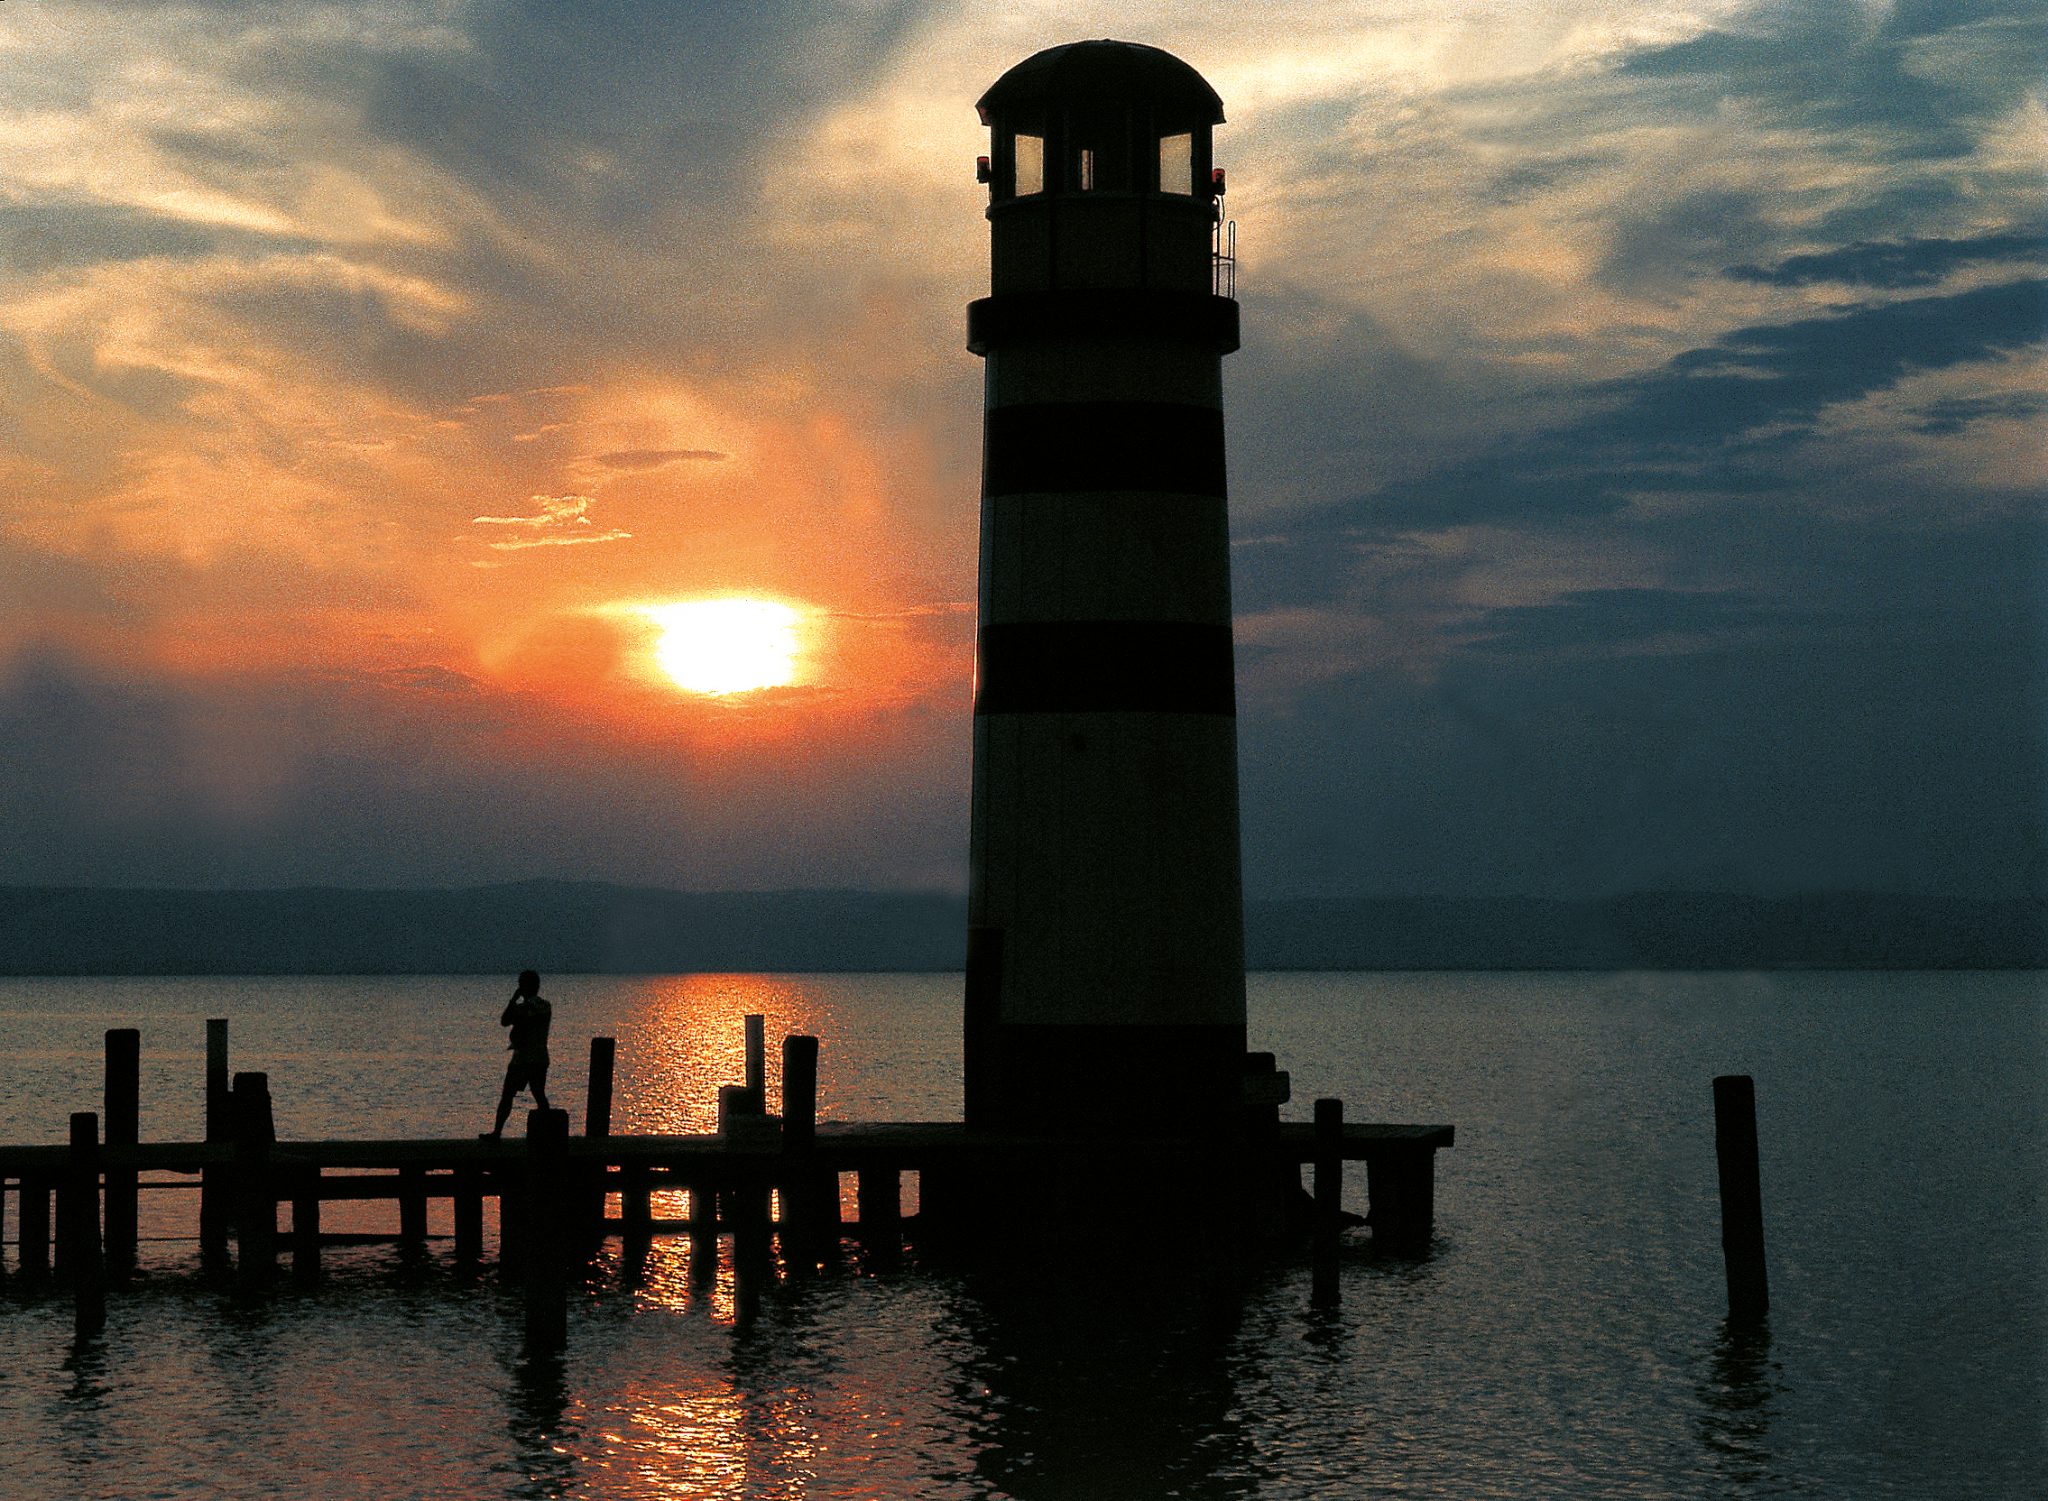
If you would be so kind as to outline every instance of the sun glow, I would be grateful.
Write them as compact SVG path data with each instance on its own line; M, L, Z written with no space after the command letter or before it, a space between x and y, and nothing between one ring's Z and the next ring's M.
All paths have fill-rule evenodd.
M660 669L679 687L699 694L724 695L786 685L796 678L799 612L790 606L768 600L738 597L699 600L649 607L645 612L662 630L653 652Z

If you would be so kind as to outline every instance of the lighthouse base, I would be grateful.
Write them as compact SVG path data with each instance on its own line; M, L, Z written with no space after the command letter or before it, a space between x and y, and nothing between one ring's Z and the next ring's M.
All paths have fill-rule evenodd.
M1242 1024L1144 1026L981 1024L970 1015L965 1037L966 1120L970 1130L1056 1136L1211 1137L1230 1135L1240 1129L1246 1054Z

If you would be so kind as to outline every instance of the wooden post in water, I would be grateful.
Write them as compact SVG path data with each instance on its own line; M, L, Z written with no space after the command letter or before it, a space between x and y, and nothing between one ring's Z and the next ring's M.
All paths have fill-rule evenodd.
M1322 1097L1314 1102L1315 1157L1314 1162L1314 1221L1312 1229L1312 1300L1319 1304L1332 1304L1338 1299L1338 1236L1341 1210L1343 1113L1342 1100Z
M524 1253L527 1334L530 1344L558 1348L565 1338L570 1197L567 1156L569 1115L562 1109L533 1109L528 1114L526 1206L527 1218Z
M871 1250L886 1254L900 1248L901 1223L900 1172L895 1165L876 1165L858 1169L856 1187L859 1238Z
M610 1134L615 1068L616 1045L613 1037L593 1037L591 1041L586 1100L585 1139L606 1139ZM594 1243L602 1241L605 1204L605 1165L601 1160L592 1164L590 1175L594 1186L586 1189L584 1213L587 1237Z
M626 1163L621 1165L621 1221L622 1239L629 1246L644 1251L652 1236L652 1184L650 1170L640 1163Z
M1763 1323L1769 1310L1754 1085L1751 1075L1718 1076L1713 1080L1716 1146L1730 1324L1752 1327Z
M427 1203L424 1167L408 1166L400 1169L399 1180L400 1237L402 1250L409 1254L416 1254L424 1249L427 1233Z
M210 1143L225 1143L232 1139L229 1078L228 1021L224 1017L206 1021L205 1140ZM224 1166L208 1165L202 1169L200 1221L202 1267L210 1275L220 1274L226 1267L228 1232L232 1216L229 1200L230 1173Z
M104 1112L107 1156L133 1152L139 1142L139 1033L138 1029L109 1029L105 1034ZM132 1164L112 1165L105 1166L105 1243L108 1276L116 1283L123 1283L134 1273L138 1233L138 1172Z
M1426 1256L1433 1228L1435 1150L1418 1143L1394 1142L1385 1144L1368 1161L1368 1188L1375 1249L1410 1256Z
M105 1271L101 1245L99 1120L96 1112L74 1112L70 1117L69 1152L59 1204L59 1273L68 1280L74 1292L77 1327L81 1333L95 1333L104 1323Z
M453 1209L455 1256L458 1263L466 1269L472 1269L481 1258L482 1238L482 1188L480 1171L472 1167L457 1167L454 1174Z
M688 1233L690 1242L689 1281L706 1286L713 1280L718 1260L718 1189L701 1173L688 1185Z
M815 1036L795 1035L785 1037L782 1047L782 1141L785 1159L794 1159L783 1169L780 1192L784 1259L791 1268L808 1270L814 1262L820 1240L821 1210L824 1192L818 1171L809 1161L816 1143L816 1104L819 1043Z
M292 1208L292 1257L294 1280L302 1285L316 1284L320 1277L321 1229L320 1170L316 1167L303 1167L294 1174Z
M51 1269L51 1187L48 1179L25 1173L19 1187L18 1226L19 1267L24 1284L35 1285L48 1279Z
M269 1160L275 1133L272 1106L265 1072L236 1073L230 1093L235 1162L235 1206L238 1282L246 1292L266 1289L275 1274L276 1198Z
M745 1088L751 1092L756 1103L755 1109L765 1112L765 1018L760 1015L748 1015L744 1018L745 1040Z

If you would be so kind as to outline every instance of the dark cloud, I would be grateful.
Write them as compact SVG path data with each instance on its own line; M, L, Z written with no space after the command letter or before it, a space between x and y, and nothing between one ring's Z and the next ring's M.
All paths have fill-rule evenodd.
M1610 228L1608 245L1598 274L1603 282L1629 290L1643 290L1723 264L1730 255L1750 254L1773 243L1780 231L1772 221L1772 203L1761 190L1719 190L1671 197L1646 210L1621 209Z
M1923 0L1876 9L1859 0L1805 0L1747 17L1745 30L1713 30L1673 45L1645 50L1624 60L1621 76L1657 81L1672 107L1686 101L1699 114L1725 111L1732 97L1750 100L1782 120L1854 129L1873 126L1921 157L1960 157L1975 149L1979 125L2014 108L2038 85L2042 15L2033 0ZM1924 65L1929 51L1945 43L1964 50L1964 62L1943 69ZM1992 29L2011 33L1992 45L1971 45Z
M1609 651L1783 628L1793 617L1787 611L1767 605L1745 590L1695 591L1636 587L1570 591L1545 604L1496 607L1479 615L1469 628L1474 644L1496 651L1543 652L1585 647Z
M1861 305L1840 312L1736 330L1651 372L1590 388L1601 409L1578 421L1500 448L1445 472L1387 487L1344 508L1353 525L1418 531L1483 521L1528 525L1612 515L1643 490L1742 491L1786 486L1785 456L1807 439L1821 410L1887 389L1908 374L1940 370L2029 347L2048 337L2048 281L2028 280L1937 296Z
M1898 288L1934 285L1961 267L1983 263L2038 262L2048 253L2048 239L2035 235L2001 233L1966 239L1926 238L1887 242L1861 242L1823 253L1792 256L1770 266L1740 265L1727 267L1726 274L1737 280L1783 288L1825 284Z
M1950 398L1932 403L1915 413L1914 430L1923 434L1943 435L1956 433L1981 420L2022 420L2048 414L2048 395L2031 392L2003 392L1989 395Z

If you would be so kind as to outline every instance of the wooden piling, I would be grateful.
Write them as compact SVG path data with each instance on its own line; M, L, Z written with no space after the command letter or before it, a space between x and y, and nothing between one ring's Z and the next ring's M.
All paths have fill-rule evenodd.
M718 1191L707 1178L700 1176L692 1179L688 1187L687 1233L690 1247L688 1274L691 1281L703 1286L712 1279L718 1260Z
M277 1197L271 1175L271 1148L275 1139L272 1105L264 1072L245 1072L234 1075L230 1103L235 1165L236 1268L238 1282L246 1292L267 1288L275 1273Z
M1342 1171L1343 1106L1340 1099L1322 1098L1314 1101L1315 1154L1313 1168L1314 1221L1312 1228L1312 1300L1320 1304L1334 1303L1338 1296L1338 1249L1341 1207Z
M836 1198L836 1179L807 1162L816 1145L816 1105L819 1044L815 1036L795 1035L784 1037L782 1052L782 1140L785 1158L798 1159L784 1167L780 1181L781 1231L785 1262L793 1269L810 1266L822 1242L825 1197L829 1191Z
M228 1235L233 1213L230 1203L230 1172L221 1166L208 1165L201 1170L200 1230L202 1267L210 1274L219 1274L226 1267ZM205 1114L205 1140L212 1143L232 1140L229 1072L228 1021L223 1017L206 1021Z
M409 1252L417 1252L424 1248L427 1235L427 1201L425 1187L425 1169L417 1167L404 1167L399 1174L400 1235L402 1247Z
M745 1086L761 1104L758 1108L765 1110L765 1020L763 1015L748 1015L744 1018L745 1040Z
M453 1208L454 1247L457 1262L466 1268L471 1268L480 1260L482 1248L482 1192L481 1175L475 1168L459 1167L454 1171Z
M1434 1150L1421 1143L1390 1143L1368 1161L1368 1189L1375 1250L1416 1257L1427 1253L1433 1230Z
M139 1143L139 1030L130 1028L108 1030L105 1034L104 1081L105 1143L108 1157L133 1150ZM131 1164L116 1165L110 1161L105 1167L105 1242L107 1274L114 1283L124 1282L134 1273L138 1232L138 1172Z
M730 1213L732 1218L735 1276L743 1281L756 1284L762 1280L770 1264L773 1229L771 1218L772 1192L770 1184L758 1169L749 1168L729 1192Z
M615 1038L594 1036L591 1040L586 1099L585 1139L604 1139L610 1135L616 1052ZM605 1206L604 1165L600 1162L592 1165L584 1195L585 1234L594 1243L602 1239Z
M24 1174L19 1187L19 1202L17 1210L19 1271L25 1284L34 1285L47 1280L51 1272L51 1185L47 1179L36 1175Z
M871 1248L892 1249L899 1243L901 1228L900 1171L895 1165L875 1165L857 1170L856 1188L859 1237Z
M558 1348L565 1338L570 1197L567 1155L568 1119L567 1111L534 1109L528 1115L526 1203L528 1215L524 1253L527 1334L531 1344Z
M1763 1324L1769 1309L1753 1077L1745 1075L1715 1077L1713 1084L1716 1146L1729 1323L1742 1327Z
M814 1147L816 1132L816 1110L819 1043L815 1036L791 1035L783 1041L782 1112L784 1148L790 1151L805 1151Z
M621 1166L621 1225L622 1237L628 1247L645 1248L652 1235L652 1182L648 1169L636 1162ZM693 1204L697 1195L693 1188Z
M58 1273L70 1284L74 1295L78 1328L83 1332L96 1332L104 1320L105 1272L101 1236L99 1117L96 1112L75 1112L70 1116L69 1150L59 1204Z
M302 1285L312 1285L319 1280L321 1268L321 1176L318 1167L301 1168L294 1176L292 1207L292 1256L294 1280Z

